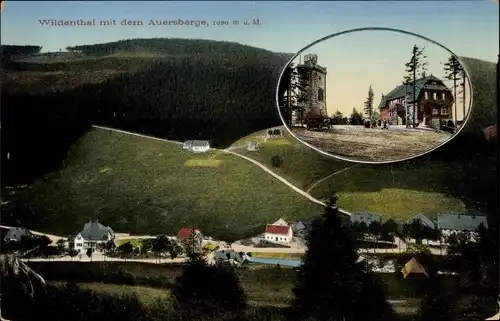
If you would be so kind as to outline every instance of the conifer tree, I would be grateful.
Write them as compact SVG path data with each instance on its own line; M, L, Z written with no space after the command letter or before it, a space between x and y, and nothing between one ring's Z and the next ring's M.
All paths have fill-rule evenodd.
M313 317L317 320L351 321L358 320L389 320L392 316L392 310L387 301L383 290L375 277L369 272L365 263L359 260L354 238L347 226L343 225L337 206L337 197L332 195L324 214L313 221L312 228L307 238L308 249L303 264L299 270L297 282L294 289L295 299L294 303L299 318Z

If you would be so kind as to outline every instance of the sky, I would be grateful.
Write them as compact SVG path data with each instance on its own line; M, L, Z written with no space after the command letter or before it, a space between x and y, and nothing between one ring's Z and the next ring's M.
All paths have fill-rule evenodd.
M130 1L126 2L114 1L8 1L1 15L1 44L41 45L44 51L57 51L68 46L108 42L125 39L157 37L203 39L233 41L278 52L295 53L320 38L347 29L365 27L386 27L407 30L430 38L444 45L459 56L467 56L497 62L499 33L498 3L490 0L472 0L468 1L333 1L318 2L312 1L182 1ZM402 65L409 57L413 40L409 36L373 35L372 31L334 38L318 47L319 62L332 69L328 77L329 86L339 85L338 89L327 90L327 101L329 113L338 110L348 114L355 107L362 109L368 86L373 85L377 105L382 93L386 93L400 82ZM84 19L97 21L115 19L117 26L46 26L39 22L45 19L68 20ZM209 21L209 27L181 26L147 26L150 19L171 20L177 19ZM438 64L443 58L438 49L429 47L429 59ZM233 20L243 21L247 19L259 19L261 25L232 25ZM121 26L123 19L145 22L143 26ZM213 26L210 21L230 21L228 26ZM400 43L391 42L391 37L408 38Z

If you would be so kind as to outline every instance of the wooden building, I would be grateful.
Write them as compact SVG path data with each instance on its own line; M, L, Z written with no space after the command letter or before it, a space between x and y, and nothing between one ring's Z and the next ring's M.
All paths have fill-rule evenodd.
M437 77L432 75L420 78L415 81L415 87L412 83L400 85L394 89L387 95L383 95L379 107L382 122L387 120L390 125L406 125L407 119L411 123L412 115L416 124L424 125L435 128L440 128L443 121L453 120L452 108L454 101L453 95L449 88ZM416 114L413 116L413 105L416 105ZM407 105L410 113L407 116ZM415 98L412 97L415 90Z

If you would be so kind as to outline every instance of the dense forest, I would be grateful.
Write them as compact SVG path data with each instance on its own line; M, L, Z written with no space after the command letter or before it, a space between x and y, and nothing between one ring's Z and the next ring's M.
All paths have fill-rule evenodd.
M234 43L203 40L169 39L137 39L110 43L67 48L88 55L88 60L60 63L29 63L12 61L3 64L3 73L8 75L1 98L2 138L2 184L20 183L41 175L58 167L64 158L68 147L86 131L92 124L110 126L175 140L198 139L207 139L216 147L222 147L245 135L258 130L280 124L274 101L275 90L280 70L290 56ZM81 79L88 76L92 78L101 77L97 83L82 83ZM35 82L39 83L35 91L28 87ZM121 56L102 56L112 52ZM140 53L158 53L141 57ZM65 87L59 84L66 76ZM133 57L126 54L136 53Z

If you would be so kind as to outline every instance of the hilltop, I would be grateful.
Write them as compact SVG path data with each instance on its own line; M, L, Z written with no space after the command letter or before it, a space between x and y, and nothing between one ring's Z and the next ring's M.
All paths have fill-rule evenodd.
M4 84L1 98L2 108L2 172L11 174L3 178L3 183L11 181L14 177L29 181L51 170L56 170L64 158L69 146L87 130L92 123L150 134L159 137L177 140L194 139L209 139L214 146L224 146L254 131L280 124L275 106L274 95L280 70L286 62L289 55L229 42L182 39L135 39L103 44L68 47L69 53L48 55L33 54L35 46L11 50L15 53L3 61ZM31 160L36 154L37 162ZM30 55L21 53L30 50Z

